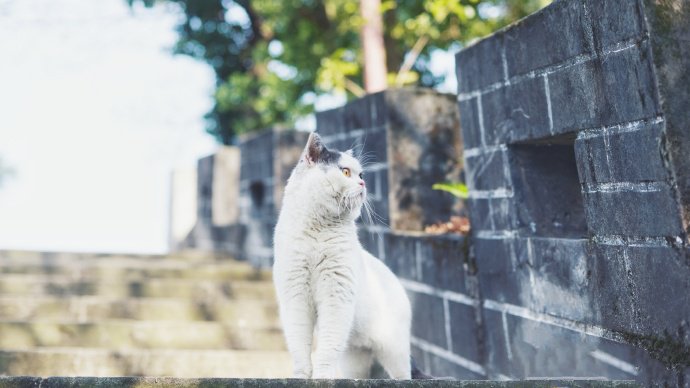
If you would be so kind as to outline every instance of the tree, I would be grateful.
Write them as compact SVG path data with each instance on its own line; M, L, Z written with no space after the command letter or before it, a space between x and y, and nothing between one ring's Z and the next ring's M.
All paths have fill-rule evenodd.
M177 28L179 36L174 52L203 60L214 69L217 79L214 108L207 114L208 131L224 144L231 144L238 134L278 125L290 125L297 119L313 111L313 104L318 95L329 93L343 93L350 97L363 95L363 70L360 33L363 23L358 0L127 0L129 4L141 3L149 7L161 2L178 4L185 17ZM546 5L551 0L381 0L380 11L383 17L385 53L389 85L417 85L434 87L444 80L428 68L433 50L448 50L483 36Z

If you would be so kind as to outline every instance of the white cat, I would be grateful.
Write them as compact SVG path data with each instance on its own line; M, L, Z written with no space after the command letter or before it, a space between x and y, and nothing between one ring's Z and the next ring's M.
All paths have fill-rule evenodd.
M366 196L362 167L351 151L341 152L327 150L317 134L312 132L299 162L288 180L274 237L275 261L273 274L280 310L280 315L288 348L293 360L294 378L368 378L374 357L393 379L411 379L410 346L411 307L406 293L395 275L379 260L363 249L358 239L355 221L360 215ZM312 361L312 348L313 340L317 345Z

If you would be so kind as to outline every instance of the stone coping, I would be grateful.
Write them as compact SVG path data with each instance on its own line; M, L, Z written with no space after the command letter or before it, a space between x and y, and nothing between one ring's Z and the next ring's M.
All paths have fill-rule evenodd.
M159 377L45 377L17 376L15 377L0 377L0 388L19 387L53 388L102 387L198 387L202 388L225 387L244 387L248 388L261 387L312 387L316 388L337 387L355 387L359 388L370 387L498 387L502 388L535 387L636 387L641 386L632 381L587 380L565 379L554 379L511 381L459 381L437 380L312 380L290 379L245 379L223 378L181 378Z

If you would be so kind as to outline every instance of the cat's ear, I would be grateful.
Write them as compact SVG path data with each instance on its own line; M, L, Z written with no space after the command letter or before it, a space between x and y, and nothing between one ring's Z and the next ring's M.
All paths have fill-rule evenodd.
M344 153L352 157L354 156L353 151L352 149L349 149L344 152Z
M324 146L322 141L319 135L312 131L309 136L306 146L303 152L303 157L306 163L311 166L317 162L321 158L322 154L326 151L326 147Z

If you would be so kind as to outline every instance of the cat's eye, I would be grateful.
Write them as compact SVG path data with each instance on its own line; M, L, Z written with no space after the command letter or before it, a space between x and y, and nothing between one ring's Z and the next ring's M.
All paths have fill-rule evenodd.
M350 177L351 175L351 171L350 169L345 167L341 169L343 173L346 177Z
M360 173L359 176L360 179L363 179L363 173Z

